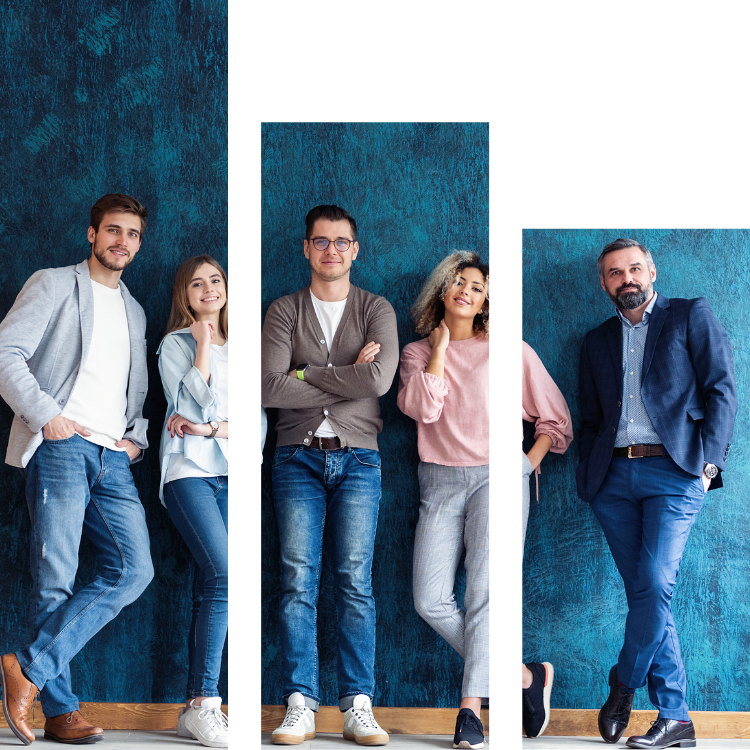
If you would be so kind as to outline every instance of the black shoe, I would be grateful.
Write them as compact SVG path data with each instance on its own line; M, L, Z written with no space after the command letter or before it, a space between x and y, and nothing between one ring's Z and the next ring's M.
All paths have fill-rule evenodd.
M530 663L525 666L532 672L533 678L532 685L528 688L522 688L522 720L524 732L527 738L533 738L542 734L548 725L550 714L550 698L554 674L554 670L552 664L548 662L542 663Z
M457 718L453 744L453 748L470 748L473 750L477 750L484 747L484 741L483 726L481 721L471 709L465 708L460 710Z
M634 696L634 692L623 689L619 684L617 678L617 670L616 665L610 669L609 678L610 693L607 700L600 710L598 717L598 726L601 736L606 742L615 743L620 739L628 725Z
M685 748L697 747L693 722L684 723L670 719L660 718L651 723L651 727L646 735L629 737L625 746L633 748L668 748L672 747Z

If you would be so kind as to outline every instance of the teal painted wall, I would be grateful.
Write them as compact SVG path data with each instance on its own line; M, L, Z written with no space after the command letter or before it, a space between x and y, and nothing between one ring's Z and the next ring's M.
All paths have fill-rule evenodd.
M6 314L27 278L39 268L76 264L91 254L86 235L91 205L106 192L131 193L149 208L149 223L139 254L122 278L147 313L149 387L144 413L149 419L150 450L132 470L150 529L155 578L143 595L93 638L71 662L74 689L82 701L183 702L187 677L187 637L191 604L192 556L158 500L159 473L158 444L166 407L154 356L167 320L175 269L186 256L208 252L227 265L227 8L225 0L168 0L156 3L61 0L39 3L0 0L0 113L0 319ZM27 603L31 583L28 568L28 520L22 475L3 463L12 416L10 409L0 402L0 653L18 649L27 635ZM77 586L95 575L94 549L83 543ZM226 653L218 690L227 699Z
M584 334L615 313L600 285L595 262L604 245L619 237L632 237L650 248L657 271L655 289L669 297L706 297L726 330L733 347L739 406L731 452L722 489L709 493L689 538L674 596L673 609L688 679L687 696L691 710L750 711L748 690L750 634L750 509L748 505L750 433L748 362L750 358L750 311L748 301L750 230L667 230L630 228L598 230L525 230L523 236L523 338L534 348L568 401L577 437L580 422L577 389L580 347ZM606 677L620 650L627 608L623 588L600 528L588 506L576 497L575 476L578 454L576 440L563 456L549 454L542 464L539 506L533 498L524 559L524 660L550 660L557 672L551 705L558 708L599 708L606 698ZM651 708L645 690L637 691L634 708Z
M344 207L358 222L360 252L352 270L352 283L389 299L396 312L400 347L417 339L407 313L427 275L439 261L454 249L472 249L487 259L489 234L488 181L489 129L486 123L310 123L306 124L264 124L262 134L262 296L263 316L273 300L310 284L310 268L302 253L305 214L316 205L330 202ZM398 373L391 388L380 400L384 427L379 439L382 467L382 495L373 563L373 588L377 611L376 681L375 704L390 706L459 706L463 662L453 650L416 615L412 598L412 550L419 503L417 476L416 424L396 408ZM270 429L263 470L262 543L262 704L280 704L282 680L278 667L277 613L279 596L278 536L270 488L270 466L275 440ZM318 626L322 705L338 705L336 678L335 612L328 556L324 556ZM462 597L463 579L461 575L457 593Z

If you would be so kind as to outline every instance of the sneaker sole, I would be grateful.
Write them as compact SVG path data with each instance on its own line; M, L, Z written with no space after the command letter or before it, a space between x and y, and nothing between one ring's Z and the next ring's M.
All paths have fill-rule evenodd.
M472 750L479 750L484 747L485 744L484 741L480 743L472 745L467 741L462 741L458 744L453 744L453 749L468 748Z
M272 744L291 745L300 744L307 740L315 739L316 735L315 731L307 733L303 736L290 734L272 734Z
M545 720L540 730L536 736L541 736L544 732L548 725L550 717L550 700L552 687L554 679L554 669L552 664L548 662L543 662L546 672L545 684L543 691L543 702L545 714Z
M387 745L389 742L389 735L375 735L357 736L352 733L344 732L343 736L345 740L355 741L358 745L374 746Z

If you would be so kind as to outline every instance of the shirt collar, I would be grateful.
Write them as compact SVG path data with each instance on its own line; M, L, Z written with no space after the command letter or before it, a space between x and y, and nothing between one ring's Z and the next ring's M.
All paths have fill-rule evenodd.
M637 326L633 326L628 319L624 317L619 308L616 307L616 312L623 324L626 324L632 328L643 325L643 326L647 325L651 313L655 304L656 299L658 295L655 290L654 293L644 312L642 320Z

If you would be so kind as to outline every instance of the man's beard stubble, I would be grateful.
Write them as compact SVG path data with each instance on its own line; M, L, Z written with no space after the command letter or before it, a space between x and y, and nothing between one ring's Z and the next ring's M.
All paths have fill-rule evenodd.
M622 310L632 310L638 308L648 300L652 292L652 287L650 284L645 290L639 285L630 283L629 287L636 286L638 291L622 291L618 289L615 295L609 295L616 306Z

